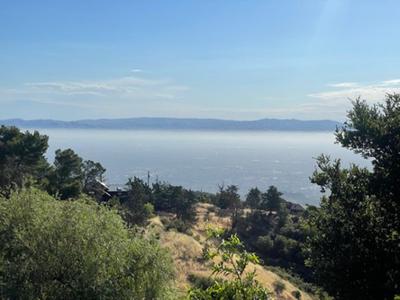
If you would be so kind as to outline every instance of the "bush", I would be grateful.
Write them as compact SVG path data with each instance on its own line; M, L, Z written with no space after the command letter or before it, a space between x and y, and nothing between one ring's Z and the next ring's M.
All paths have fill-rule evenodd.
M245 273L246 269L250 263L256 264L259 263L259 259L254 253L250 253L245 250L243 244L236 235L231 235L229 238L221 240L222 236L226 233L221 230L209 230L209 238L219 243L216 245L213 243L207 244L203 252L204 258L210 260L214 276L217 275L224 275L224 277L215 277L211 285L206 285L194 288L189 291L188 298L192 300L232 299L254 299L265 300L269 299L269 292L255 279L256 275L256 270Z
M165 225L166 230L176 230L176 231L190 235L192 234L191 228L191 224L180 219L175 219L171 221L168 221Z
M214 284L214 280L208 276L204 276L191 273L192 274L189 274L187 278L189 282L193 285L193 287L204 290L210 287Z
M269 252L273 247L273 242L270 236L266 235L267 236L260 236L258 237L256 242L255 245L258 251L265 253Z
M274 281L273 283L273 287L276 294L278 295L282 294L282 293L285 289L286 288L285 284L281 281Z
M212 213L216 213L218 211L217 207L213 206L209 206L207 209L207 212Z
M154 208L153 204L149 203L145 203L144 206L144 212L147 217L148 218L152 217L154 214Z
M5 299L150 299L164 298L167 289L167 285L173 276L170 259L166 252L160 248L156 242L136 236L129 232L121 218L116 212L85 198L74 201L57 201L46 193L36 190L26 190L11 195L10 200L0 199L0 298Z
M298 300L300 300L302 296L300 291L298 290L294 291L291 292L293 293L291 293L294 298Z
M297 287L303 291L314 296L318 296L317 297L322 300L325 299L331 299L327 293L320 288L312 284L313 283L306 282L300 277L296 274L296 275L290 273L289 271L279 267L268 266L268 269L273 272L280 276L282 278L290 282Z

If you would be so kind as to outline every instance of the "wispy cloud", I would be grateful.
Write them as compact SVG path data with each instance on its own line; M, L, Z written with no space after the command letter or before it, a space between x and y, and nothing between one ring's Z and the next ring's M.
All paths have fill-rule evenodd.
M338 88L348 88L357 87L358 85L358 83L354 82L344 82L340 83L334 83L328 84L328 86Z
M129 76L105 80L89 81L63 81L29 82L12 89L4 89L0 90L0 100L5 99L9 100L13 98L17 99L24 95L24 98L45 100L47 98L51 98L53 102L59 98L64 100L72 99L70 100L78 99L83 103L88 99L104 99L108 98L113 101L121 100L130 101L136 101L156 99L176 99L189 88L185 86L176 84L173 81L164 79L151 79L139 77Z
M138 68L134 68L129 71L132 73L141 73L144 71L142 69Z
M289 99L279 102L282 98L271 97L252 106L243 101L237 105L220 107L216 98L215 102L204 97L204 102L199 100L197 95L186 86L169 79L144 76L138 73L130 76L99 80L63 81L49 81L27 82L11 88L0 88L0 103L8 107L11 112L16 113L10 107L18 107L25 110L23 103L32 103L31 107L42 107L48 117L55 118L53 111L61 111L64 118L64 109L73 112L74 116L78 113L85 117L115 117L148 116L212 117L221 118L249 119L271 117L282 118L319 119L330 119L343 120L351 105L350 99L360 97L372 103L384 100L386 93L400 93L400 79L396 78L369 83L355 82L342 82L326 84L324 89L303 96L303 101L299 103L297 99Z
M348 102L348 99L354 99L360 97L366 101L375 102L384 99L385 95L389 93L400 93L400 79L394 79L371 83L367 84L355 83L341 83L333 85L329 85L336 88L333 90L323 91L321 92L309 94L310 97L319 99L325 101L338 101L342 103Z
M331 89L309 94L308 96L315 100L308 103L303 104L304 107L308 107L312 110L319 110L319 114L322 116L327 113L331 115L337 114L336 119L343 119L346 112L351 108L351 101L359 97L367 102L374 103L382 101L387 94L396 93L400 93L400 79L393 79L389 80L386 80L369 83L345 82L340 83L328 84Z
M390 80L382 81L381 85L384 86L391 86L396 85L394 86L400 85L400 79L394 79Z

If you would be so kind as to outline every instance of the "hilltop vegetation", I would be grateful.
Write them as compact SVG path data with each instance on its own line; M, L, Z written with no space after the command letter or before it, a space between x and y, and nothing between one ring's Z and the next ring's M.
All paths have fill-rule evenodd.
M340 162L322 154L317 160L317 169L310 179L324 191L320 207L302 207L286 201L275 186L255 187L248 192L245 201L241 201L237 185L221 186L216 194L197 192L163 182L148 183L135 176L127 182L125 190L112 196L101 182L106 171L100 163L83 159L71 149L57 150L53 164L47 161L45 157L49 139L37 132L22 132L16 127L0 127L0 296L6 299L165 299L169 297L199 299L322 299L332 297L336 299L393 299L400 291L400 233L399 209L400 189L400 95L389 95L382 105L369 106L366 102L357 100L348 115L348 121L336 131L337 142L371 160L374 167L370 170L353 165L345 170ZM225 229L207 240L206 232L210 225Z

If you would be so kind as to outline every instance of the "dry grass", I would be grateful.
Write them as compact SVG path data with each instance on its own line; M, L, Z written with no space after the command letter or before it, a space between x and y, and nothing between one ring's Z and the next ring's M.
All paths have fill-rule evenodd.
M193 274L200 276L206 277L211 275L208 265L201 261L202 250L206 237L206 231L208 227L230 228L230 217L220 217L219 209L210 204L201 203L196 206L197 220L192 229L193 235L191 236L185 234L172 231L165 231L162 222L158 216L151 219L149 228L160 236L160 241L163 246L170 250L174 260L177 278L176 283L177 287L180 292L180 296L184 295L190 286L188 279L188 275ZM259 265L250 265L247 270L252 271L256 267L257 273L257 280L270 291L273 292L273 283L276 281L282 281L286 287L280 296L275 295L275 299L295 300L291 293L299 289L294 285L276 274ZM314 299L306 293L301 291L302 295L301 299L308 300Z

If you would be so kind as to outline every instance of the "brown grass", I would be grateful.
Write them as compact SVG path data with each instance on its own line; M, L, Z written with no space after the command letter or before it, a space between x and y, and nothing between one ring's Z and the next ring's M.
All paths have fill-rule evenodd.
M230 224L230 217L220 217L218 208L210 204L205 203L201 203L196 206L197 220L192 229L192 236L172 231L165 231L163 225L158 216L151 219L149 228L160 236L160 241L163 246L170 250L174 260L177 278L176 279L176 285L179 292L178 297L184 295L190 286L188 279L188 275L193 274L200 276L210 276L211 272L208 265L201 261L202 250L206 237L206 231L209 226L223 228L229 228ZM290 293L299 289L289 282L278 275L268 270L266 267L258 265L250 265L247 271L257 270L257 280L273 294L273 283L276 281L282 281L286 287L281 296L275 295L275 299L296 300ZM313 298L305 292L301 291L303 300L312 300Z

